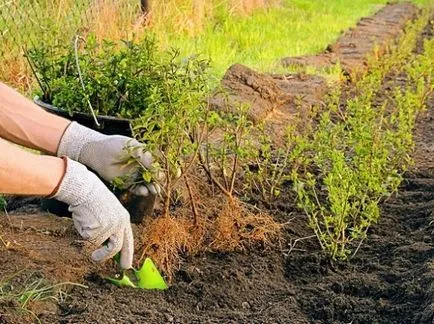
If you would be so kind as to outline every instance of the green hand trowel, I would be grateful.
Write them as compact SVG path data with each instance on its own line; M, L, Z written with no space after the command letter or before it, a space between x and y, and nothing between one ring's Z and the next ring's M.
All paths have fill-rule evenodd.
M146 258L142 266L139 270L135 270L135 275L138 280L137 284L139 288L146 289L153 289L164 290L168 288L166 283L154 264L150 258Z
M124 272L121 279L116 279L108 277L104 278L106 279L113 284L120 287L126 287L138 288Z
M150 290L152 289L163 290L167 289L168 287L165 281L150 258L146 258L142 266L139 270L133 269L135 279L131 280L128 275L124 272L121 279L105 278L112 283L116 285L121 287L125 286Z

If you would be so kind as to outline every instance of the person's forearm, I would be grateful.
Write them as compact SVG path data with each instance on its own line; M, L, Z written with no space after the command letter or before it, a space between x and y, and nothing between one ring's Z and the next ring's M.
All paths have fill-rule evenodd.
M0 138L0 194L26 195L47 196L53 193L63 176L65 167L63 159L49 156L36 155L23 150L17 146L13 145Z
M55 155L61 138L70 121L66 119L56 116L45 111L26 98L4 84L0 82L0 137L29 148L33 148L51 154Z

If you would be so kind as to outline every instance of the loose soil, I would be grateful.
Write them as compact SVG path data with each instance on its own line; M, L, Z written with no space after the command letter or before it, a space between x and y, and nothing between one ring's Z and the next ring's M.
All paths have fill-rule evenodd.
M367 239L358 253L350 262L332 263L320 253L316 240L306 226L305 215L295 212L291 200L269 211L280 222L288 222L279 245L267 248L255 248L242 253L216 254L206 253L185 259L168 291L154 292L114 287L100 278L114 269L112 264L100 266L89 261L82 252L87 249L74 231L71 220L42 213L29 200L26 206L0 218L0 249L2 278L10 278L17 290L30 277L43 277L53 282L73 281L85 284L89 288L68 287L68 297L58 303L45 302L33 304L31 310L45 323L247 323L432 323L434 318L434 217L432 213L434 204L434 94L427 102L427 111L419 116L415 133L416 148L414 153L415 165L406 176L398 194L383 203L381 221L371 229ZM0 323L19 323L35 321L31 315L21 316L13 309L16 305L0 300ZM402 85L405 79L392 74L385 80L381 97L394 85ZM424 32L424 37L432 37L434 29L430 26Z

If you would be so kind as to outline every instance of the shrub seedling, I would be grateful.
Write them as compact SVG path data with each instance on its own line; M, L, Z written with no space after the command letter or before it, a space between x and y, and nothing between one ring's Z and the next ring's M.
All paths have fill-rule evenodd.
M397 190L402 178L401 174L406 170L411 162L409 155L414 145L412 135L416 114L424 108L424 101L431 90L432 59L427 59L431 53L429 41L425 43L425 55L416 56L414 63L409 59L416 44L417 35L428 21L425 13L422 18L407 27L406 32L389 54L381 58L374 58L370 60L371 70L355 83L356 95L345 102L345 111L338 110L340 102L328 104L328 110L323 114L312 138L306 139L295 144L306 158L302 160L301 168L291 170L291 178L298 200L298 207L308 215L308 223L315 233L322 248L332 259L344 259L357 252L371 225L378 221L380 214L380 201ZM398 88L391 92L390 98L383 99L379 94L386 75L398 74L402 71L406 72L408 81L405 89ZM336 120L332 115L339 115L342 120ZM381 104L375 101L382 98Z

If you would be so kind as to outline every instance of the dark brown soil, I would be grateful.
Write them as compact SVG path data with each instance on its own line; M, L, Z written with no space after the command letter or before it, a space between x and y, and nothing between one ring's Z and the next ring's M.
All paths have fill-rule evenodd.
M207 253L186 259L178 272L170 289L164 292L154 292L115 287L103 281L101 275L114 270L110 263L102 267L90 262L83 254L85 248L73 229L71 220L58 218L29 209L32 215L22 215L23 209L0 218L0 249L2 278L10 278L18 288L28 276L41 276L55 282L71 281L85 283L89 288L71 288L67 299L58 303L35 303L31 308L43 323L320 323L432 323L434 319L434 228L432 211L434 204L434 95L428 99L428 110L419 116L416 134L415 166L407 175L398 194L384 203L380 223L372 228L360 251L350 262L332 263L320 253L315 239L306 227L305 216L294 211L291 201L270 211L279 221L288 222L280 245L264 249L253 249L244 253L218 254ZM32 322L33 316L20 317L14 310L17 305L0 299L0 323L15 323ZM390 75L384 87L384 92L392 84L403 84L403 79ZM280 89L284 88L277 77L273 77ZM323 89L319 86L310 92L320 93ZM432 29L424 37L432 37Z
M247 105L249 108L247 115L250 120L255 124L264 123L276 144L279 144L282 139L288 125L293 124L297 124L309 117L309 113L314 106L321 106L322 101L328 90L327 82L323 77L314 75L302 74L274 75L259 73L247 67L240 64L235 64L228 69L222 81L222 86L226 91L225 95L218 94L212 98L211 103L213 109L219 111L238 111L240 105Z
M233 107L240 107L240 105L249 105L248 117L255 123L263 121L273 110L278 108L291 99L290 95L281 90L274 81L272 77L268 75L259 73L251 69L240 64L235 64L228 69L221 83L223 87L228 93L216 95L211 101L212 107L216 110L224 111Z
M434 147L434 96L429 99L431 110L419 117L416 152L416 167L407 177L398 195L383 205L381 222L372 229L368 239L354 259L347 263L330 263L318 250L315 240L311 238L297 242L294 240L311 235L306 229L303 215L289 214L290 210L276 212L276 216L283 220L293 219L285 233L287 241L283 247L250 251L240 254L207 254L186 260L176 277L173 285L167 292L149 292L125 288L120 289L103 282L93 271L102 271L81 255L81 245L71 244L77 238L68 219L62 220L45 215L29 216L10 216L10 222L3 218L2 225L3 239L12 241L10 250L1 249L2 262L0 268L3 275L8 276L22 269L33 270L58 280L81 281L88 285L90 289L74 288L70 293L70 297L56 309L55 313L47 311L47 305L38 313L43 323L106 323L111 321L121 323L161 323L165 322L200 323L430 323L434 318L434 229L432 212L434 207L434 164L429 162L433 153L425 150ZM9 309L0 303L0 313ZM8 317L0 318L7 322Z

